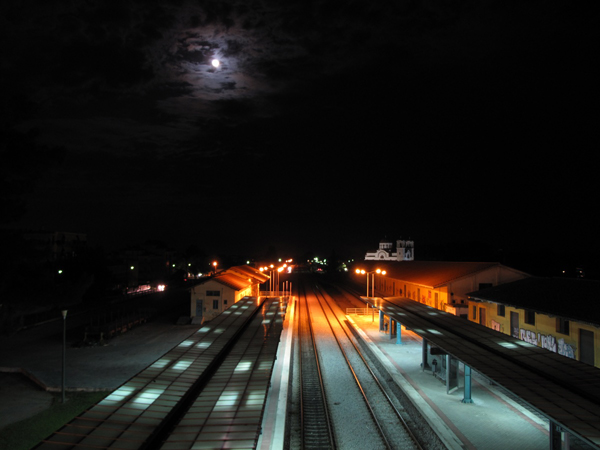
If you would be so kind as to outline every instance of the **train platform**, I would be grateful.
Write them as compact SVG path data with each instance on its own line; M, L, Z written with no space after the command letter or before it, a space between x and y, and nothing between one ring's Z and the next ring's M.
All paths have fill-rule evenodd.
M348 318L394 380L405 392L449 449L549 449L548 422L524 408L478 374L474 372L471 393L472 403L463 403L462 372L459 389L447 395L445 384L430 371L421 369L422 341L418 336L407 330L402 331L402 345L379 329L378 317L369 315L352 315ZM70 349L67 353L71 371L67 386L73 390L85 388L113 390L148 364L147 359L155 359L196 331L198 327L179 327L159 322L139 329L117 339L111 347L92 349ZM41 380L52 387L60 385L60 352L55 350L60 341L58 337L42 343L26 333L18 337L1 343L0 347L3 363L11 367L27 367ZM2 391L3 406L0 410L0 430L5 424L31 415L50 406L49 393L41 391L30 383L11 387ZM282 419L280 405L287 400L286 381L281 384L274 383L265 408L266 420L258 448L282 448L285 423ZM290 328L286 325L282 335L278 363L274 369L274 379L284 380L288 378L291 338ZM88 353L98 362L98 352L107 355L99 360L108 363L129 356L129 364L125 367L120 366L111 371L92 371ZM294 312L292 308L285 320L293 323ZM41 330L32 330L31 334L38 334ZM148 354L138 355L147 350Z
M548 421L525 408L477 373L472 373L471 403L463 403L464 393L464 378L461 364L458 389L448 394L444 381L434 375L431 370L423 370L421 366L422 356L422 341L419 336L408 330L402 329L402 343L397 345L395 335L391 340L389 333L379 330L379 323L377 315L353 315L348 316L349 320L390 375L406 394L449 449L484 449L488 450L516 448L532 450L549 448L549 428Z

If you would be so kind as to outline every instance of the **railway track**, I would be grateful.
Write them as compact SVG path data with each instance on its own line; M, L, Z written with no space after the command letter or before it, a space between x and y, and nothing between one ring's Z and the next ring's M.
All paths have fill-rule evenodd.
M303 449L332 449L336 448L334 435L325 397L322 375L316 346L316 342L309 311L305 295L304 300L301 304L299 315L298 336L300 344L299 360L300 372L300 409L301 445Z
M384 387L370 368L367 360L354 340L344 321L340 317L341 312L335 311L330 298L318 286L301 284L299 297L304 306L304 319L308 324L299 323L299 337L302 349L302 372L304 377L306 356L303 349L310 344L306 332L311 334L322 379L320 384L324 391L322 395L328 418L331 437L329 447L308 446L306 439L304 448L357 448L357 444L360 448L417 449L421 447ZM302 394L302 411L307 410L310 398Z

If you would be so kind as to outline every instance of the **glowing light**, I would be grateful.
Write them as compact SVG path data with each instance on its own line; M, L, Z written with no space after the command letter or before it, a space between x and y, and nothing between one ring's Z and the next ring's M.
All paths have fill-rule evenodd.
M168 359L160 359L154 363L151 367L156 368L163 368L167 366L170 362L170 360Z
M242 372L251 370L252 366L252 362L248 361L240 361L234 371L237 372Z
M176 363L172 368L175 370L179 371L183 371L187 369L192 363L193 362L188 360L184 360Z
M215 69L219 67L220 65L220 61L217 59L213 59L211 62L211 64Z
M134 405L132 406L139 408L144 408L153 403L164 391L164 389L157 389L151 388L147 389L138 395L133 401Z
M122 386L104 399L99 403L102 404L106 402L118 401L122 401L134 392L136 388L129 386Z
M232 392L226 391L219 397L215 406L216 408L223 407L232 406L236 406L239 396L240 398L240 393L236 391Z

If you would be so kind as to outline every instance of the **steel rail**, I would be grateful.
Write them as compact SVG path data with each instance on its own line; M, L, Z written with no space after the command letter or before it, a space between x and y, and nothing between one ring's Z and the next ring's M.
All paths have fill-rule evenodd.
M302 449L311 448L321 449L324 448L336 449L336 442L331 419L328 410L325 391L312 322L310 316L309 308L305 288L301 285L298 290L303 292L304 302L304 307L306 310L306 319L302 315L302 308L299 308L298 321L298 337L300 344L299 360L300 400L301 444ZM306 420L307 412L307 403L314 409L323 408L317 413L323 413L325 420L325 428L327 435L326 439L321 435L307 435L307 424ZM312 398L310 402L305 391L305 386L316 381L320 392L311 391L320 397L316 402ZM310 425L318 430L319 425L322 425L320 418L313 415L313 419L316 419L316 428L314 423ZM310 361L303 360L303 353L307 351ZM316 380L309 380L308 377L316 375ZM314 362L315 366L315 370L311 373L312 364ZM310 343L306 343L305 340L310 340ZM308 330L308 336L304 335ZM318 442L312 442L315 438ZM300 301L301 295L298 296Z
M314 292L324 312L323 302L319 298L320 295L332 314L359 357L381 392L386 399L408 436L412 441L417 449L423 450L416 437L394 404L387 391L371 368L363 353L351 337L322 291L319 285L314 285ZM353 375L361 393L377 427L381 434L388 448L393 448L387 437L385 432L372 407L356 373L345 351L342 347L341 342L333 329L328 315L325 314L327 321L339 347Z

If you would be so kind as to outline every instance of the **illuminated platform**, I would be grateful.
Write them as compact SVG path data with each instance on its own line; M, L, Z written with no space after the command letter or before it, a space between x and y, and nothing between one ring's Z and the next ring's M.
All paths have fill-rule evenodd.
M594 367L544 349L469 321L406 298L395 297L381 298L362 298L394 321L414 332L430 344L486 377L502 388L518 397L549 419L551 440L555 439L559 427L596 447L600 447L600 370Z

